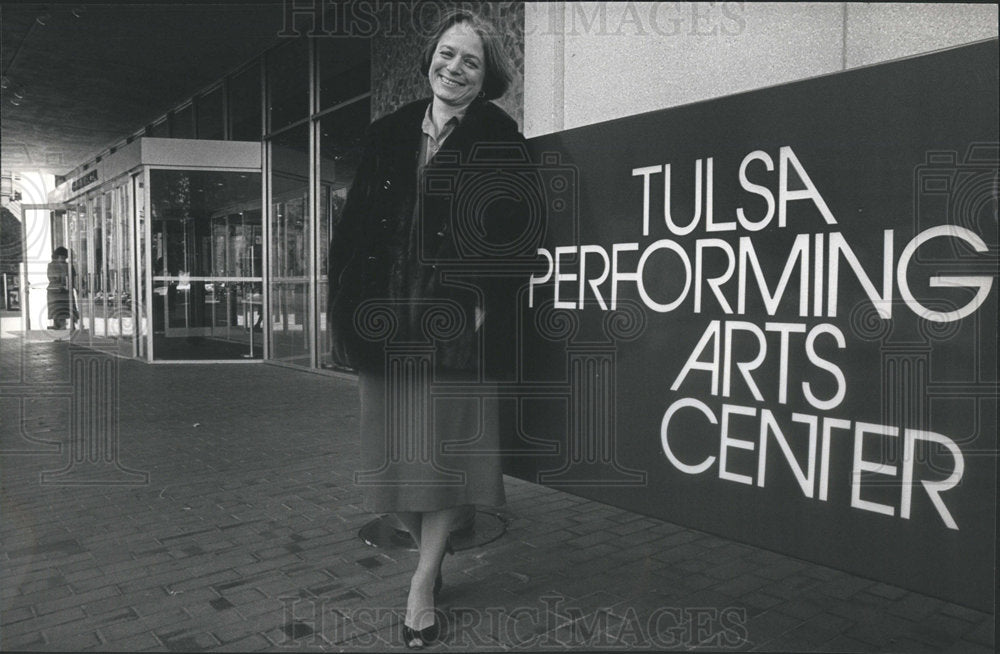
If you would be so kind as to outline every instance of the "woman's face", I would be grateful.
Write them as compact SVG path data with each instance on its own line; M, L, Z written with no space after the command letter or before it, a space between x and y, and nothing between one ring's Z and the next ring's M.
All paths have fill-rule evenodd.
M436 98L450 105L460 107L469 104L481 91L485 75L484 51L481 38L466 23L458 23L449 28L442 36L438 42L432 57L428 75L432 91Z

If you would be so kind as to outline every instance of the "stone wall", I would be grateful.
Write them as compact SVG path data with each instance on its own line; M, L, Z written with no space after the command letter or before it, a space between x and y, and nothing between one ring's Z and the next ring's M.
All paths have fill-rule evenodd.
M730 2L549 2L525 4L527 78L524 132L528 138L633 115L759 89L982 40L997 37L997 4L920 3Z

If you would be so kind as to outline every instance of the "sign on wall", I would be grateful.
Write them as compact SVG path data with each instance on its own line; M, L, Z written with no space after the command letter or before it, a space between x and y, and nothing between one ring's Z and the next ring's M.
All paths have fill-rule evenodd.
M534 138L531 148L565 173L540 257L544 265L523 293L524 352L520 366L520 423L510 441L509 470L526 479L985 610L993 610L997 446L998 74L997 41L985 43Z
M96 168L74 180L71 184L71 190L75 192L97 181L98 179L98 172Z

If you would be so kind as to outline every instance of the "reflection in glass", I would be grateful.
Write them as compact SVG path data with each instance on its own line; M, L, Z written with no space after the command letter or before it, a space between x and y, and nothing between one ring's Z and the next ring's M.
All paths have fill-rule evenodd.
M319 77L320 111L369 92L371 85L370 40L361 38L340 38L338 39L318 39L316 43L316 54Z
M71 284L75 297L79 319L76 323L76 329L71 336L72 342L82 345L89 345L89 334L84 319L88 306L85 290L85 281L89 272L87 266L87 215L86 204L82 201L77 204L70 204L67 209L69 263L71 275Z
M197 139L224 140L223 103L222 87L220 86L197 98L196 105Z
M349 189L353 182L363 149L363 136L370 119L370 98L365 98L323 116L320 126L320 178L319 255L317 301L318 306L319 352L320 366L331 367L326 326L328 245L333 225L340 219Z
M152 318L154 360L175 360L261 358L263 352L259 306L262 289L262 248L259 173L152 169L150 173L153 277Z
M146 233L143 179L141 174L134 174L131 181L132 189L132 212L136 216L135 225L135 237L138 266L139 271L145 271L146 253ZM137 332L137 355L144 359L148 358L147 345L148 326L146 278L144 274L139 274L135 288L137 299L133 304L133 310Z
M102 233L103 237L101 250L103 255L100 273L101 281L101 289L95 297L95 304L100 306L101 326L95 329L95 336L103 336L112 338L116 335L116 331L110 323L114 317L119 293L116 274L117 263L115 255L117 242L114 218L112 212L113 204L112 193L108 192L102 195L102 214L103 218Z
M77 317L72 338L74 343L97 347L129 357L135 355L134 342L137 327L133 297L133 260L131 224L131 184L123 181L101 192L94 192L67 208L66 218L72 294Z
M117 325L118 329L117 336L119 353L126 356L135 355L133 344L136 333L136 320L134 304L133 271L134 254L131 236L131 186L127 179L115 189L115 227L118 240L116 253L117 267L117 285L120 290L116 299L118 308Z
M230 79L228 85L229 139L241 141L259 141L261 137L261 91L260 68L257 62Z
M186 139L194 138L195 134L193 104L187 104L186 106L171 114L169 119L170 125L170 137Z
M145 136L157 138L169 138L169 123L164 119L147 127Z
M87 286L89 305L89 330L92 338L97 339L103 337L105 333L104 324L104 308L102 300L104 291L103 230L103 225L100 196L91 196L87 200L91 231L89 242L88 259L88 282Z
M303 37L292 42L274 49L267 54L267 67L269 94L268 102L269 112L269 129L273 132L307 116L309 111L308 70L308 41Z
M271 285L270 293L271 315L271 358L305 367L310 365L309 292L309 275L312 267L308 204L309 196L308 187L309 171L307 126L303 125L292 129L271 140L271 192L272 202L270 219Z

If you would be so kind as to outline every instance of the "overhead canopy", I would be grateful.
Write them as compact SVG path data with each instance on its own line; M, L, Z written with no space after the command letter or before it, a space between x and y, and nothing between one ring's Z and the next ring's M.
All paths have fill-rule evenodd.
M0 59L3 77L0 95L0 167L6 172L37 170L60 175L162 115L165 111L221 77L273 44L282 28L283 4L263 1L254 3L162 2L152 3L0 4Z

